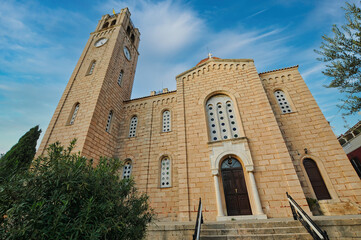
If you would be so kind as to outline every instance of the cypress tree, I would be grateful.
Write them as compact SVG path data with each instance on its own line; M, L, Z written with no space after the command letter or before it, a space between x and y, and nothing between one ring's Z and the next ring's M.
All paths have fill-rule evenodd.
M13 146L0 160L0 182L19 171L23 169L27 169L30 165L35 155L36 151L36 147L37 141L40 135L41 131L38 125L32 128L19 139L18 143Z

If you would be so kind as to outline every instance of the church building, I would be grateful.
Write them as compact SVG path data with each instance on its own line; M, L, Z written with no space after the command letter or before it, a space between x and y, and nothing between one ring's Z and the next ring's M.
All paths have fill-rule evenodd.
M173 91L151 92L150 96L130 99L139 52L140 32L132 23L129 10L125 8L118 14L103 16L90 36L56 109L36 155L45 154L49 144L59 141L65 146L76 137L77 143L74 151L97 162L101 156L114 157L124 160L123 178L133 178L139 191L147 193L150 198L150 204L160 221L194 221L197 215L198 201L202 198L204 221L218 221L236 219L284 218L292 215L286 195L287 191L307 213L312 214L307 202L307 198L317 199L321 209L325 215L361 214L361 181L351 164L299 72L296 66L259 73L253 59L221 59L210 55L195 66L174 77L178 88Z

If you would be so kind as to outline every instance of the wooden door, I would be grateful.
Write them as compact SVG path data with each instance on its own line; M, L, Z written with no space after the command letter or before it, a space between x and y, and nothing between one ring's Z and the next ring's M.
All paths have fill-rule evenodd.
M322 177L316 163L311 159L306 158L303 162L304 166L313 189L318 200L329 199L331 199L330 195Z
M223 186L225 195L226 205L228 216L243 215L252 215L252 213L250 205L243 171L242 166L236 159L232 158L228 158L223 162L221 167L222 175Z

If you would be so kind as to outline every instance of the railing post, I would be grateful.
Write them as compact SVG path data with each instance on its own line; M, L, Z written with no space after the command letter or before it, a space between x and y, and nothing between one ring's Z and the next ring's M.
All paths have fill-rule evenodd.
M195 230L193 236L193 240L198 240L199 238L201 225L203 222L202 208L201 197L199 200L199 204L198 209L196 223Z
M288 193L289 192L286 192L287 198L290 204L290 205L294 219L295 220L299 220L301 223L311 235L314 239L318 240L319 239L329 240L327 233L327 232L322 230L307 214Z
M291 203L289 202L293 217L294 220L297 220L297 213L296 213L295 209ZM289 195L287 191L286 193L288 200L290 196Z

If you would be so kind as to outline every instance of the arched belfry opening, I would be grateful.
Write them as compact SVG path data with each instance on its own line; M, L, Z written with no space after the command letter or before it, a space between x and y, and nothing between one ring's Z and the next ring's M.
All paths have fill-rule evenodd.
M225 200L227 212L227 216L248 215L252 215L252 212L248 194L243 168L240 162L235 158L231 156L226 157L221 164L221 175L223 186Z

